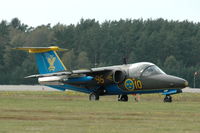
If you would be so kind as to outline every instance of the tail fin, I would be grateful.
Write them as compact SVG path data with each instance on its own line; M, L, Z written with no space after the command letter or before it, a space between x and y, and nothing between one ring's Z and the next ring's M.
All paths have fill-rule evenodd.
M14 49L28 51L30 53L34 53L35 55L38 68L40 74L51 73L61 71L67 70L66 69L64 65L57 54L56 51L64 51L67 49L62 49L56 46L52 46L50 47L26 47L16 48Z

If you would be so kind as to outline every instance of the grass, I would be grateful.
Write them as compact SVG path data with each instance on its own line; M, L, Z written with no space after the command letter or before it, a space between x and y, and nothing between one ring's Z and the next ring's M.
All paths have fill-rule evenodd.
M88 100L88 95L70 92L0 92L0 133L73 133L126 133L131 132L138 133L142 133L146 132L151 133L199 133L200 129L200 94L193 94L187 93L175 95L173 97L174 103L162 103L163 96L159 94L141 95L141 101L137 103L131 95L129 98L129 102L116 102L116 96L107 96L101 97L100 101L94 102Z

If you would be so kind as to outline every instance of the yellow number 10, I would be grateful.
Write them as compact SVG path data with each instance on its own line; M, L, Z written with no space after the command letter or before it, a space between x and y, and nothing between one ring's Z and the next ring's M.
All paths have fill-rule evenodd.
M135 87L135 88L140 89L142 89L142 82L140 80L136 80L134 81Z

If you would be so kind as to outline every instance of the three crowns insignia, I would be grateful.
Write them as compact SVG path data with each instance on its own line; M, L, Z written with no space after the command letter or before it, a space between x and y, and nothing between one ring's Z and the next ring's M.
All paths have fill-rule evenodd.
M48 60L49 66L48 70L50 71L54 71L55 69L54 63L56 59L54 56L50 55L50 57L46 60Z

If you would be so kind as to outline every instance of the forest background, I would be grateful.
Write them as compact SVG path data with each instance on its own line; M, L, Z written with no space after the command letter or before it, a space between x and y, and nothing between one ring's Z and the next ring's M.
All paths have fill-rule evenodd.
M51 27L51 24L41 25L34 28L23 23L17 18L13 18L10 23L5 20L0 22L0 84L37 84L37 79L24 79L24 77L30 75L38 73L35 61L34 56L25 52L13 50L12 48L25 46L30 47L39 47L58 46L69 50L65 52L58 52L61 57L68 70L115 65L123 64L123 60L124 56L128 59L128 63L145 62L151 62L156 64L168 74L179 76L188 80L191 87L193 87L194 77L196 82L196 87L200 87L200 23L195 23L187 21L171 21L162 19L162 18L154 20L150 19L146 20L140 19L130 19L115 21L105 21L101 23L94 19L82 19L76 24L67 25L59 23Z

